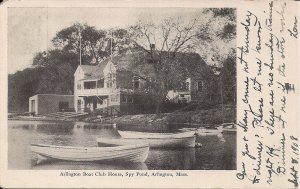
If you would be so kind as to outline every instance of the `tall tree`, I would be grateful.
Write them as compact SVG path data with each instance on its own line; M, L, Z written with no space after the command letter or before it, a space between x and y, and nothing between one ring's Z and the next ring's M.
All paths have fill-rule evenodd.
M228 55L228 57L222 62L223 66L221 70L220 77L220 84L222 88L223 94L224 103L227 104L235 104L236 92L236 61L235 54L233 51L233 53Z
M95 27L84 24L79 24L77 23L58 32L52 41L55 47L62 50L71 52L79 54L81 49L83 64L90 64L91 62L98 63L105 57L110 53L107 51L106 47L108 43L108 38L106 30L97 30Z
M236 9L230 8L211 8L204 11L207 16L209 21L206 24L205 31L203 32L201 31L202 35L199 35L199 38L197 48L197 52L205 59L208 64L217 66L222 68L222 63L228 56L231 52L231 48L235 48L236 44L236 13Z
M45 93L68 94L73 94L74 86L73 87L74 80L73 75L78 65L78 58L76 53L71 52L63 50L56 49L54 50L50 50L47 55L47 63L43 66L44 61L43 60L37 65L42 65L45 69L40 75L38 82L38 88L36 89L36 93Z
M118 54L123 52L128 49L128 35L127 30L123 29L118 29L102 30L86 24L81 24L77 23L70 26L58 32L52 41L55 47L62 50L71 52L79 54L81 49L82 60L83 64L97 64L101 62L104 58L109 56L112 54Z
M199 33L197 29L198 19L192 19L188 22L184 22L179 18L170 18L164 20L159 24L155 24L152 22L139 21L137 24L130 28L131 39L135 45L143 49L143 51L147 54L148 60L144 63L153 65L155 76L155 82L153 82L153 87L155 90L156 112L158 115L160 112L160 104L164 101L169 89L181 84L181 83L175 81L182 81L187 76L185 70L186 66L182 64L184 57L184 53L193 52L196 44L196 40ZM145 62L137 62L142 64Z
M118 29L113 29L109 30L109 35L110 39L108 40L107 51L115 55L120 54L125 52L134 46L131 40L130 39L130 35L128 32L128 30L120 28L116 28Z
M27 68L22 71L19 71L13 74L8 75L8 111L11 112L24 112L28 111L28 98L36 94L36 91L38 87L40 74L43 73L44 68L40 67L36 68Z
M219 68L223 66L220 62L224 62L229 53L235 38L236 33L235 28L235 9L202 9L204 10L194 17L175 17L164 19L161 23L157 23L147 20L139 20L136 25L130 28L130 38L135 44L137 46L141 47L148 56L147 64L152 64L154 68L154 72L156 76L156 81L154 85L156 88L156 113L159 113L160 109L160 105L164 100L170 86L174 87L178 81L182 80L190 73L183 70L188 66L181 64L184 62L181 55L194 52L198 53L206 59L206 63L211 64L218 64ZM216 78L211 73L208 77L209 83L216 82ZM217 91L217 89L213 88L209 91L212 93Z

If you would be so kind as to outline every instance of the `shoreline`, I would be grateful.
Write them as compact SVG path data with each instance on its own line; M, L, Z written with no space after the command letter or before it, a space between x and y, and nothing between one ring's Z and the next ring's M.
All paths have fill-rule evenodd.
M114 123L110 121L106 122L89 121L79 120L73 120L59 119L41 118L8 118L8 121L48 121L65 122L77 122L90 123L107 124L114 124ZM177 125L193 126L197 126L202 125L200 126L206 125L210 125L208 124L202 124L195 122L193 123L168 123L166 124ZM128 125L132 125L129 123L119 123L121 124Z
M46 117L22 116L17 116L9 117L8 120L33 121L43 121L66 122L79 122L99 124L112 124L116 123L118 125L140 125L144 127L149 127L153 126L158 127L162 127L168 125L179 126L183 126L192 128L201 127L213 127L220 124L233 122L234 112L234 108L225 108L225 114L222 114L222 110L219 108L215 109L189 111L183 112L184 111L169 113L163 113L159 115L153 114L122 115L122 116L106 118L101 118L98 116L92 115L88 115L84 117L70 118L63 119Z

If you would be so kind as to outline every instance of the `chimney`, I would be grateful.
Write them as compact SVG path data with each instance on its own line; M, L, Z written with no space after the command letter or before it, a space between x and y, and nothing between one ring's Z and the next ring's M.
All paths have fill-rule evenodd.
M155 50L155 44L150 44L150 50L153 51Z

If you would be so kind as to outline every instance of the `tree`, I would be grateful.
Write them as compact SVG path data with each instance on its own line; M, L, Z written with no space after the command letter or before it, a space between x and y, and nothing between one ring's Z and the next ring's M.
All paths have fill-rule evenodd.
M109 55L109 52L105 51L108 49L106 47L108 43L108 38L106 30L98 30L94 27L83 24L74 24L71 26L66 28L59 31L56 35L52 40L53 43L56 48L66 51L76 53L79 55L80 51L80 46L81 48L82 60L83 64L89 64L93 62L97 64L105 57ZM81 40L81 45L80 43Z
M33 62L32 65L35 66L44 66L48 64L47 57L47 52L43 51L45 52L39 52L35 54L33 58Z
M120 54L125 52L134 46L131 41L129 37L130 37L128 30L120 28L116 28L118 29L112 29L109 31L110 35L109 37L110 37L108 44L110 44L111 45L107 45L107 51L110 52L115 55Z
M38 83L38 87L35 92L38 93L45 93L68 94L73 94L74 86L74 80L73 75L78 65L77 58L78 58L76 53L71 52L63 50L55 49L48 52L46 65L42 65L43 61L38 65L41 65L46 69L41 73L37 82Z
M156 79L154 86L156 91L155 95L156 103L156 113L159 114L160 110L160 105L164 100L167 93L171 86L176 88L180 81L184 80L190 73L189 71L185 70L187 66L184 60L188 57L190 53L197 53L205 58L207 64L217 64L218 67L223 67L222 63L226 58L230 52L231 47L234 47L234 41L236 33L235 26L236 13L235 9L225 9L205 9L193 18L179 17L168 18L157 24L152 21L139 20L136 25L132 26L130 29L130 38L136 46L141 47L148 57L146 64L150 64L153 65ZM218 83L216 77L212 74L207 75L208 84L215 86L213 82ZM208 96L219 91L219 89L213 87L208 90L206 95ZM229 47L218 45L221 43L225 45L229 44ZM181 56L184 54L188 56Z
M193 52L196 44L196 39L199 34L198 21L196 18L191 20L185 24L184 23L181 18L171 18L163 20L162 23L157 25L151 22L146 22L140 21L135 25L130 28L130 38L135 45L143 49L146 54L147 60L145 63L153 65L155 80L153 83L153 87L155 91L156 113L160 115L160 107L162 102L164 101L169 89L178 87L181 85L180 81L187 77L188 71L186 70L187 66L182 64L184 59L186 58L185 53ZM143 62L138 62L139 64L143 64Z
M236 9L230 8L211 8L204 11L207 16L209 21L206 24L205 31L201 31L202 35L199 35L199 38L197 48L197 52L205 59L208 64L217 66L222 67L222 63L228 56L231 52L231 48L235 48L236 44Z
M57 49L53 50L49 50L46 56L41 56L44 52L37 53L33 60L34 67L28 68L22 71L17 72L8 76L8 105L9 111L28 111L28 97L38 94L73 94L74 86L74 80L73 75L78 65L78 58L76 53L75 53Z
M44 68L40 67L36 68L27 68L22 71L19 71L14 74L12 74L8 75L8 111L11 112L24 112L28 111L28 98L31 96L35 95L37 93L35 93L38 87L38 83L40 74L43 73Z
M236 67L235 50L233 53L228 55L228 57L224 60L222 70L221 68L220 80L220 84L222 88L223 94L224 103L227 104L235 104L236 92Z
M128 48L128 44L126 48L126 44L129 42L127 32L125 29L111 29L107 31L105 30L99 30L92 26L85 24L81 24L77 23L58 32L52 40L55 47L62 50L79 54L81 49L82 60L83 64L97 64L101 62L105 58L113 54L118 54L123 52ZM79 44L81 40L81 45Z

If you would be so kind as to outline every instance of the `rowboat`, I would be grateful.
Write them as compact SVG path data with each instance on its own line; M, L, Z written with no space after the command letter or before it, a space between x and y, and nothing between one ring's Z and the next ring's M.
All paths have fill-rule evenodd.
M233 122L228 122L230 123L225 123L217 125L216 128L221 127L231 127L235 125Z
M171 148L176 147L195 147L195 139L196 141L195 131L182 132L176 133L153 133L145 132L123 131L118 131L122 138L117 140L115 139L103 139L98 138L98 146L100 142L108 143L113 143L119 145L126 143L125 144L147 143L148 144L152 147L167 147Z
M70 161L114 161L139 162L143 162L147 159L149 150L149 145L145 144L139 144L127 145L108 147L84 147L62 146L49 145L37 144L31 144L31 148L32 152L38 154L38 160L54 159Z
M195 139L196 141L195 131L188 132L172 133L152 133L144 132L124 131L118 131L121 136L121 138L97 138L98 146L109 145L129 145L145 143L150 145L150 147L195 147Z
M177 130L184 132L195 131L198 129L196 128L181 128Z
M198 128L182 128L178 130L183 131L192 131L196 132L197 135L202 136L216 135L221 134L221 130L216 129L218 128L213 129L215 128L211 128L199 127L201 128L196 129Z
M197 131L198 136L199 135L203 134L212 135L217 135L221 133L221 131L217 129L205 128L198 128Z
M221 125L216 128L223 133L236 133L237 129L234 123L225 123Z
M174 133L154 133L144 132L126 131L122 131L118 130L119 133L122 137L123 138L129 139L130 138L134 139L141 138L161 139L164 138L178 138L187 137L191 137L195 135L195 131L182 132Z
M236 127L234 128L223 128L222 134L223 133L236 133L237 132L237 128Z
M143 162L125 162L127 163L121 162L117 162L111 161L113 162L89 162L61 161L51 161L51 163L43 163L39 162L31 165L35 165L30 168L33 170L84 170L82 169L89 170L148 170L148 169L147 165Z
M129 145L136 144L145 143L149 144L151 148L154 147L154 148L163 147L173 148L178 147L184 148L187 147L195 147L195 144L196 136L182 137L173 137L165 138L167 137L161 138L152 138L152 136L148 136L148 138L97 138L98 146L105 145Z

